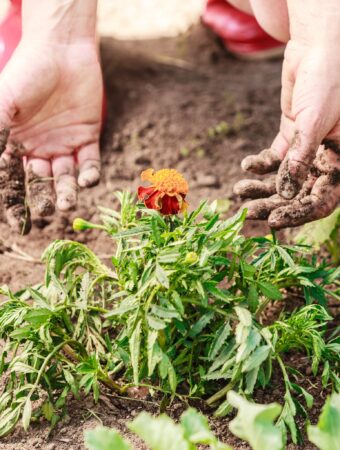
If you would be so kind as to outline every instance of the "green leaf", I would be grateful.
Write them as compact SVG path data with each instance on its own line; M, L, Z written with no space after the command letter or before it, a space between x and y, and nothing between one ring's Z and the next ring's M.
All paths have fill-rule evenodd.
M131 363L133 370L133 375L134 383L138 385L139 379L139 358L140 354L141 334L141 328L142 322L143 321L139 320L129 340L130 355L131 359Z
M274 300L280 300L282 299L282 295L280 291L277 287L272 284L268 282L262 282L262 281L257 283L259 288L264 296L265 296L269 299Z
M162 320L157 317L151 316L153 315L148 315L147 318L148 324L150 327L151 328L155 330L160 330L165 328L166 327L166 323Z
M190 408L185 411L181 417L181 423L184 429L184 435L186 439L195 444L208 444L213 443L216 439L210 429L207 418L201 414L199 414L194 408Z
M229 336L231 331L231 327L230 327L229 323L226 323L221 326L216 333L216 335L211 345L209 352L208 358L211 360L215 359L223 345Z
M228 400L238 411L236 418L231 421L229 425L230 431L239 438L247 441L252 446L253 450L282 450L284 447L282 434L279 429L274 426L274 421L281 412L281 405L274 403L266 405L255 404L248 401L235 392L231 391L227 395Z
M246 309L238 306L234 308L236 313L237 314L241 324L247 327L251 326L252 322L252 318L251 313Z
M193 450L193 448L189 442L184 438L184 431L182 427L176 424L167 416L163 414L158 417L154 417L147 413L143 412L131 423L128 424L128 428L142 438L152 450Z
M25 316L25 320L31 324L35 327L39 327L43 325L49 321L53 314L51 311L45 308L41 308L37 309L33 309L29 311L28 312Z
M157 342L158 335L158 331L149 331L148 336L147 348L148 356L148 374L150 377L153 373L156 366L162 359L162 352Z
M323 408L317 425L315 426L309 425L307 429L308 439L322 450L340 450L340 393L333 393L327 400Z
M166 287L164 288L169 289L169 279L167 274L160 264L158 264L157 263L155 272L157 280L161 286Z
M294 268L295 266L295 264L292 258L288 252L284 248L280 246L276 246L276 248L279 253L281 257L288 266Z
M248 293L247 298L250 310L250 311L254 313L257 309L259 304L259 296L255 286L254 285L250 285L248 291Z
M194 324L190 330L189 335L192 339L193 338L199 334L209 323L213 318L214 316L214 312L210 311L209 312L200 317L200 319Z
M32 403L30 398L28 397L25 403L24 410L23 408L22 421L24 430L27 431L30 423L32 412Z
M113 429L108 428L100 426L92 430L85 431L85 446L90 450L132 450L132 448L127 441L122 438L118 432Z
M271 349L269 345L265 345L257 348L249 357L244 363L242 367L242 372L248 372L252 370L256 367L259 367L267 358Z

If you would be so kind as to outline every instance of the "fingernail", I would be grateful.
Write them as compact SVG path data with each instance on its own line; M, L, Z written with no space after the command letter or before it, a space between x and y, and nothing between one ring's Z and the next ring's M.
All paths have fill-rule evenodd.
M84 187L91 187L95 186L99 183L100 179L100 171L98 167L94 166L93 166L81 171L78 178L78 182L79 186Z

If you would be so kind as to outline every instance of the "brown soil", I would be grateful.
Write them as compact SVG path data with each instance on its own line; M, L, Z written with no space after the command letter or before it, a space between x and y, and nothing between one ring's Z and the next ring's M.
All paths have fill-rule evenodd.
M233 184L243 176L240 167L242 158L269 145L278 128L280 112L279 106L281 62L242 62L228 56L212 36L198 25L179 38L132 42L118 42L108 38L102 42L102 54L108 104L108 119L102 142L103 176L100 185L92 190L80 192L77 212L67 215L59 213L52 218L34 218L32 231L28 238L14 236L6 225L0 225L0 284L7 283L13 290L43 280L43 267L38 261L43 249L54 239L76 239L86 243L97 253L104 256L110 253L110 240L94 231L75 234L72 230L72 219L77 216L92 220L98 220L97 205L113 207L113 191L128 188L135 190L139 183L140 172L146 168L172 167L181 171L189 181L190 188L189 203L194 206L202 199L230 198L233 202L232 213L241 205L232 195ZM34 424L27 434L19 427L0 443L0 450L12 450L16 449L73 450L83 449L83 431L95 426L98 422L124 430L124 424L144 408L157 413L157 405L135 399L128 401L103 395L97 406L90 399L70 404L68 418L50 434L47 422ZM228 433L227 419L212 419L212 423L219 436L237 449L248 449ZM274 377L272 391L258 392L257 400L267 402L282 398L281 378ZM316 392L316 403L312 416L318 415L324 399L316 380L309 376L304 379L305 386ZM266 225L254 222L245 228L248 233L267 234L269 230ZM305 359L296 357L290 363L309 375L310 371ZM174 417L178 417L184 406L175 403L169 410ZM290 445L289 449L298 448L315 449L311 444L298 447ZM223 121L229 124L218 129L215 127ZM136 441L136 449L146 448Z

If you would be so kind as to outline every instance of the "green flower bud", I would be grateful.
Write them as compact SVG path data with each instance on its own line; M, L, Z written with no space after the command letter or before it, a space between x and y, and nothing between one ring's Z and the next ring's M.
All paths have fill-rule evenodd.
M73 229L76 231L82 231L88 229L92 229L97 227L96 225L89 222L80 218L76 218L73 222Z
M193 264L197 262L199 258L196 252L188 252L186 255L185 260L184 258L184 263L189 265Z

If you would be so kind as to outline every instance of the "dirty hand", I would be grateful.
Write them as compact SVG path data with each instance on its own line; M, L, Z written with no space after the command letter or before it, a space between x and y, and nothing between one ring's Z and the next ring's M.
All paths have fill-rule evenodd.
M339 149L333 150L322 145L318 149L317 154L299 193L294 199L288 200L277 194L277 183L281 175L272 175L266 176L265 180L242 180L234 186L234 192L242 198L249 198L253 199L242 206L248 209L248 219L268 220L269 226L275 229L298 226L310 221L316 220L328 216L336 207L340 198L340 156ZM242 165L244 169L255 174L266 175L279 168L281 161L272 149L263 150L259 155L246 157Z
M279 196L274 198L270 210L284 204L288 205L269 215L269 224L276 228L294 226L320 218L330 214L340 200L339 185L339 154L340 132L340 83L339 79L340 55L338 48L340 40L340 14L337 0L329 0L320 8L320 1L311 0L307 3L301 0L287 0L290 26L290 38L285 52L282 75L281 107L282 111L280 130L271 147L272 151L265 151L256 156L246 158L242 164L243 169L258 173L267 173L279 166L275 192ZM239 193L248 182L243 182L234 189ZM320 145L324 142L335 151L325 150ZM250 204L253 212L249 212L249 217L255 218L254 204ZM308 177L307 185L314 185L312 191L305 183ZM263 200L262 205L269 205L268 200ZM249 191L249 197L254 198Z
M58 0L24 0L23 7L23 39L0 76L0 194L8 223L19 232L26 233L30 228L30 218L27 204L42 216L53 214L56 193L58 209L65 211L76 206L77 186L88 187L98 183L100 175L99 137L100 133L102 97L102 80L95 39L95 22L96 0L66 0L58 4ZM79 173L76 179L77 168Z

